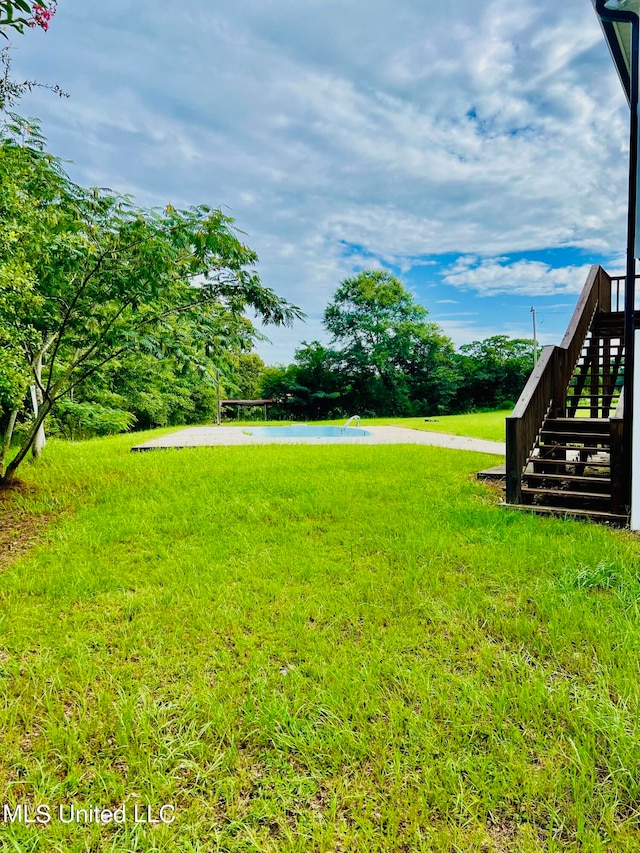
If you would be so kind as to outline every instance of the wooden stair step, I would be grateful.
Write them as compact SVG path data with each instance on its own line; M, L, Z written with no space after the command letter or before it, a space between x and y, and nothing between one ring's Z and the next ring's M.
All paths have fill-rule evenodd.
M592 339L605 339L621 340L624 336L624 321L616 320L604 322L598 321L592 330Z
M542 496L549 496L560 497L564 499L599 500L611 500L611 493L586 492L562 490L548 488L523 486L521 489L522 493L533 496L537 495Z
M534 456L529 456L526 464L538 464L563 466L572 465L584 465L589 468L594 468L598 467L605 468L610 468L610 462L588 461L583 463L578 460L559 459L543 459L542 457Z
M547 431L555 433L561 433L566 436L587 434L600 436L609 434L610 430L610 419L606 417L595 419L591 418L574 417L569 420L578 421L586 421L586 424L559 424L548 420L542 423L541 431ZM598 406L599 410L603 406Z
M553 515L565 517L570 517L574 516L581 519L591 519L601 521L610 521L611 523L624 526L628 523L629 519L627 515L620 514L596 510L589 510L571 509L564 507L556 507L501 503L504 508L538 514Z
M560 482L573 481L590 485L602 485L606 487L611 485L611 481L609 477L585 476L577 474L561 473L562 474L550 473L539 473L535 472L529 473L525 472L522 477L529 480L533 479L542 481L547 480L554 482ZM580 464L587 464L585 463L577 463Z
M564 418L547 418L544 423L545 427L548 425L552 426L554 430L561 430L566 432L579 431L583 430L589 432L597 431L600 429L609 429L609 420L600 418L587 418L566 417Z
M602 412L602 420L608 420L610 412L617 408L618 401L603 397L602 402L584 401L584 405L576 404L576 400L569 398L567 402L567 407L570 411L577 412L587 412L590 414L594 409L599 412Z
M574 426L578 419L580 424L598 424L602 423L602 418L578 418L580 419L565 417L558 417L556 418L546 418L545 423L554 424L558 424L561 426L568 426L566 427Z
M601 329L607 329L617 325L622 329L624 326L624 311L613 312L603 312L597 315L594 325L594 331Z
M570 444L537 445L541 451L550 450L555 452L560 451L581 451L593 454L601 452L606 452L605 448L592 445L580 445L575 443L581 441L578 439ZM538 458L541 461L547 461L542 453ZM602 444L608 443L603 441Z
M610 442L610 431L598 433L584 432L571 436L566 432L560 431L550 430L543 428L540 433L540 440L549 441L568 440L573 443L589 441L593 444Z

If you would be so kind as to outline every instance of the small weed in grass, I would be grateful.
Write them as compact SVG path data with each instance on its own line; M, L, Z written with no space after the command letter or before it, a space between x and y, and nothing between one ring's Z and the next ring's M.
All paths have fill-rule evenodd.
M589 590L592 589L607 590L618 587L625 578L621 573L620 568L609 562L601 560L593 565L585 565L579 566L572 579L573 584L576 588Z

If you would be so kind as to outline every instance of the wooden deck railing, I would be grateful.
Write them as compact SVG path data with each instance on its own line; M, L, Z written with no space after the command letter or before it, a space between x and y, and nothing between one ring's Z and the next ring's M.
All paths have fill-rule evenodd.
M624 311L625 307L625 290L626 276L611 276L611 312L617 312ZM638 308L638 288L637 283L640 279L640 275L636 275L636 312Z
M617 276L611 277L612 295L612 303L611 310L616 312L624 310L624 290L626 278L625 276Z
M547 414L558 417L566 415L566 393L572 374L580 356L585 339L596 312L611 312L611 277L599 266L592 266L565 335L560 345L545 347L536 367L530 376L512 414L506 420L506 503L518 505L521 501L521 477L526 460L534 445L538 433Z

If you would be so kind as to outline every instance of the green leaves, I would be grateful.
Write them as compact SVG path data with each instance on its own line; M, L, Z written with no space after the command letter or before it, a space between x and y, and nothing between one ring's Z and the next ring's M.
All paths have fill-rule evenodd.
M14 6L27 14L31 14L31 8L29 4L23 0L14 0L13 4ZM12 4L4 4L7 6Z
M458 358L464 379L458 392L459 408L510 408L515 404L533 367L533 344L531 340L511 339L503 335L496 335L482 341L478 341L462 346Z
M56 6L55 0L40 0L36 3L26 0L0 0L0 27L9 27L23 34L25 26L38 26L47 31L50 18L55 14Z
M416 302L400 281L386 270L368 270L342 282L324 313L324 324L332 336L337 362L347 381L350 411L370 411L380 415L410 415L415 404L426 413L437 412L445 406L455 390L455 375L445 375L439 368L444 357L453 355L453 345L435 323L426 322L427 310Z
M57 408L57 419L63 430L70 437L76 437L98 435L107 435L127 431L135 424L135 416L124 410L93 403L86 402L78 403L70 401L61 401Z
M255 269L257 255L238 238L231 218L205 205L180 211L171 205L151 210L135 207L130 198L101 189L85 189L71 182L56 159L42 151L37 124L16 120L0 129L0 338L11 351L11 364L21 364L24 378L42 361L42 394L53 404L97 375L107 384L109 362L135 360L145 354L172 364L173 371L188 370L190 363L199 364L205 354L223 364L230 353L245 351L260 334L244 316L249 309L265 323L290 324L302 313L263 285ZM19 395L25 382L11 381Z
M30 16L32 10L30 4L21 0L6 0L6 2L0 2L0 27L10 27L21 33L24 31L24 26L29 24L29 19L19 15L15 15L16 10L20 11Z

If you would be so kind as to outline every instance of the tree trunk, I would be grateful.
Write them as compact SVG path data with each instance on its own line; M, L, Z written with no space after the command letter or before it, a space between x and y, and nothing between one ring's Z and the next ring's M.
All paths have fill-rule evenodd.
M18 412L18 408L11 410L9 421L2 448L0 452L0 478L4 476L5 470L6 459L10 448Z
M37 435L46 417L53 405L51 401L47 399L43 403L39 410L38 414L28 435L14 459L6 468L4 475L0 479L0 483L9 483L15 479L17 469L27 455L34 443Z
M38 355L33 365L33 369L36 380L34 406L34 412L37 421L39 411L43 404L43 397L41 389L43 358L43 354L41 351ZM42 420L34 439L31 450L34 458L38 458L41 454L42 450L46 443L44 427L44 420Z

